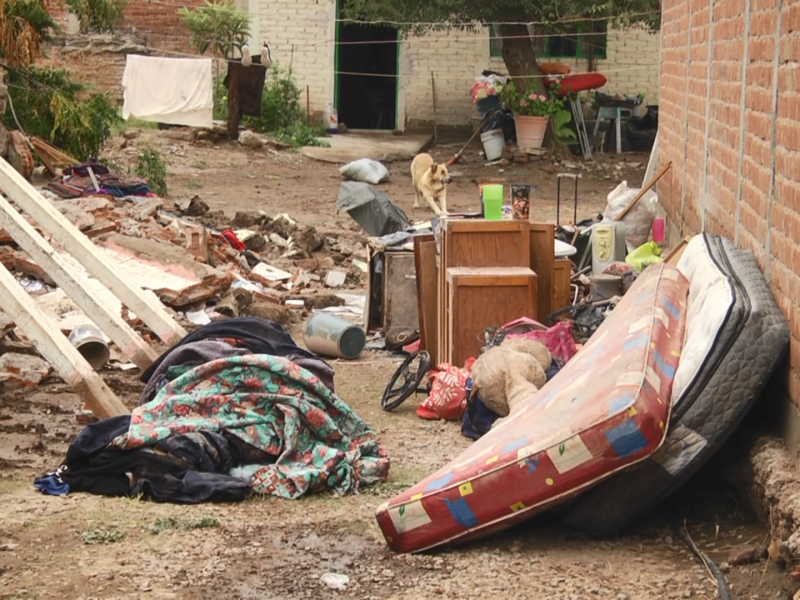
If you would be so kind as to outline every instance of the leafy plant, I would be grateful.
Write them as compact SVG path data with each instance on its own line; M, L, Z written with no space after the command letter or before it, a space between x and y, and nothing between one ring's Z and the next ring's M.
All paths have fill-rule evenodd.
M123 12L128 0L65 0L66 5L72 14L76 16L78 20L80 30L83 34L92 31L113 33L116 27L123 19Z
M30 65L41 56L41 43L51 40L51 33L58 31L58 26L48 12L44 0L0 0L0 54L11 67L26 67Z
M572 115L569 111L562 109L557 112L551 121L556 141L562 143L572 143L576 141L577 137L574 131L569 128L568 125L571 121Z
M151 528L149 528L149 532L154 535L158 535L164 531L173 530L183 531L201 529L217 528L221 525L217 519L210 517L205 517L195 520L180 519L173 517L165 517L163 518L157 518Z
M90 93L84 85L74 81L66 70L60 69L49 69L26 67L7 71L7 82L17 118L26 133L48 140L55 146L79 160L97 155L105 140L111 136L113 127L122 121L109 93ZM10 109L2 117L2 124L10 128L18 128Z
M135 169L135 173L146 181L151 191L159 196L166 196L168 192L166 181L166 164L158 151L152 148L144 148L137 156Z
M238 49L241 53L241 48L246 42L249 35L250 19L248 15L239 11L231 0L205 0L205 5L191 8L184 7L178 11L183 20L184 24L191 34L191 43L195 51L199 54L204 54L210 47L215 56L223 58L232 58L234 54L233 50Z
M98 528L79 532L85 544L89 545L98 544L108 544L118 542L125 538L124 533L116 529L106 529Z
M296 148L306 146L330 147L330 144L322 139L325 135L325 131L323 125L311 126L302 121L298 121L290 126L282 128L275 133L275 138Z

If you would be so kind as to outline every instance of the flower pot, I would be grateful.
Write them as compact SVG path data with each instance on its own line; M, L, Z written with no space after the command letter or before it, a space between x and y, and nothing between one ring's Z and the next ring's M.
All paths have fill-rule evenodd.
M523 149L538 149L542 147L543 142L548 122L547 117L515 115L515 122L518 148Z

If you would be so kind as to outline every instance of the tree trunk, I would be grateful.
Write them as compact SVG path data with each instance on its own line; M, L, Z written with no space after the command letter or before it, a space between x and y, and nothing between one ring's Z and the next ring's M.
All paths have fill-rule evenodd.
M527 89L534 84L539 93L544 93L545 89L540 76L540 71L527 26L523 24L509 25L503 24L497 26L498 35L502 37L502 47L503 59L508 72L518 89L523 90Z

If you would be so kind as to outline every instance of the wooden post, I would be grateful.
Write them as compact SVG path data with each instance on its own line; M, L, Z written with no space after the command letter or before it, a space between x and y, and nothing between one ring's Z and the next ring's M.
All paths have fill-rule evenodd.
M434 74L432 70L431 74L432 94L433 105L434 123L434 144L438 143L438 119L437 114L436 95Z
M25 334L34 344L37 349L67 383L81 398L87 407L99 418L106 418L130 413L119 399L61 332L56 324L39 307L34 300L4 266L0 264L0 306L6 314Z
M101 254L91 241L70 222L5 160L0 160L0 189L45 230L68 252L86 268L88 272L102 283L153 330L155 334L167 344L172 346L186 335L186 331L168 314L160 304L155 304L146 296L141 288L130 283L118 270L109 259Z
M115 342L122 352L143 371L159 356L122 318L120 314L111 309L90 293L83 276L76 274L55 251L15 209L4 197L0 194L0 226L8 232L17 244L31 256L44 270L107 335Z

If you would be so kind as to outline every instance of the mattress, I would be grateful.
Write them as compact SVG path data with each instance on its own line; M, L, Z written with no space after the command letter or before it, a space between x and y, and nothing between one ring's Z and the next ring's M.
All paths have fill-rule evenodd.
M662 444L670 409L670 393L682 343L688 282L676 267L655 264L646 270L592 338L570 362L520 409L446 466L378 508L376 517L389 546L397 552L416 552L447 543L472 539L512 525L651 455Z
M667 437L661 449L635 469L621 473L580 497L564 516L565 524L596 534L612 533L649 512L703 465L738 426L760 394L788 348L789 330L752 253L735 248L728 239L702 234L692 239L677 266L690 280L685 341L673 387L672 402L673 408Z

